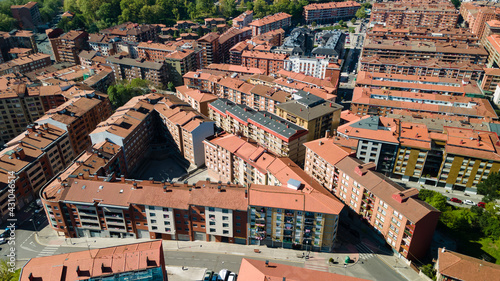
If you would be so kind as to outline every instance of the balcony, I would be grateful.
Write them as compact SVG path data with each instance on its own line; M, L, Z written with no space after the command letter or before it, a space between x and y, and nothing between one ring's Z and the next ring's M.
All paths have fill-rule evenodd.
M406 228L405 227L404 233L411 237L413 234L413 232L412 232Z
M312 219L306 218L305 221L305 225L310 225L314 224L314 220Z
M110 213L106 212L105 215L105 217L119 218L123 218L123 214L121 213Z
M401 248L407 252L409 251L409 247L407 245L401 244ZM401 250L400 252L402 252Z

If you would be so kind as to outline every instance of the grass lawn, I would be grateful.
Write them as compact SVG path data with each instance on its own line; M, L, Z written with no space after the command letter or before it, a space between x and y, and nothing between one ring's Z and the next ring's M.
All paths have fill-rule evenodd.
M484 238L478 241L478 242L481 246L481 250L482 250L492 256L496 259L496 264L500 264L500 244L497 240L497 243L490 238Z
M457 242L458 247L457 252L474 257L480 259L485 259L493 263L500 264L500 240L498 240L496 244L495 241L490 238L482 237L481 231L473 231L465 233L463 232L456 232L450 230L443 232L448 234L454 238ZM445 225L441 224L439 225L442 227Z

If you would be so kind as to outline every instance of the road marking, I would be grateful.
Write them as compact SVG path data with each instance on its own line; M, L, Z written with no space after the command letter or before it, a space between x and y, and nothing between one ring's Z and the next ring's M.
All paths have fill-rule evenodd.
M47 246L41 251L37 257L50 256L54 254L59 248L60 246L58 245L56 246Z
M375 256L373 251L365 244L362 242L359 243L355 245L359 253L359 258L362 259L367 260Z

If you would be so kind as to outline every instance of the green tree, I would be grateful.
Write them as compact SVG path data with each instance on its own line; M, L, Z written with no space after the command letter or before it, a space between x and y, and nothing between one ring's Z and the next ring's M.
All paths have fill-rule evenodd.
M452 4L454 5L456 9L459 9L461 5L461 1L459 0L451 0Z
M14 28L16 21L14 18L5 14L0 14L0 30L5 31L10 31Z
M7 259L3 259L1 260L0 261L0 280L5 281L15 281L19 280L19 276L20 270L13 272L10 270L11 268L9 264Z
M358 9L355 15L358 19L363 19L367 17L366 13L364 8L359 8L361 9Z
M261 18L266 16L269 10L269 7L266 1L264 0L255 0L254 3L253 11L256 18Z
M221 6L222 14L227 18L233 17L236 11L236 4L235 0L221 0Z
M312 27L316 27L317 25L317 24L314 20L311 25Z
M175 86L172 82L168 82L167 87L168 90L172 92L175 92L176 91Z
M149 81L138 78L136 78L131 81L130 81L129 85L130 87L139 88L147 88L149 83L147 82Z
M350 23L354 25L356 22L356 18L353 18L350 20L352 22Z
M436 280L436 271L433 264L428 264L421 266L420 269L424 274L433 280Z
M500 198L500 175L498 172L494 172L489 175L487 179L483 180L482 182L477 185L477 189L478 193L484 195L483 200L484 202L488 202L493 201L498 198Z

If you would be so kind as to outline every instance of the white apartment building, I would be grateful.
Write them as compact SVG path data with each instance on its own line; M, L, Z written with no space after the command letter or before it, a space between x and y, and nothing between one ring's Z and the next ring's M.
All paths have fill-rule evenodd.
M329 63L329 59L325 58L313 58L294 56L285 61L284 68L285 70L312 76L318 78L325 79L326 70Z

